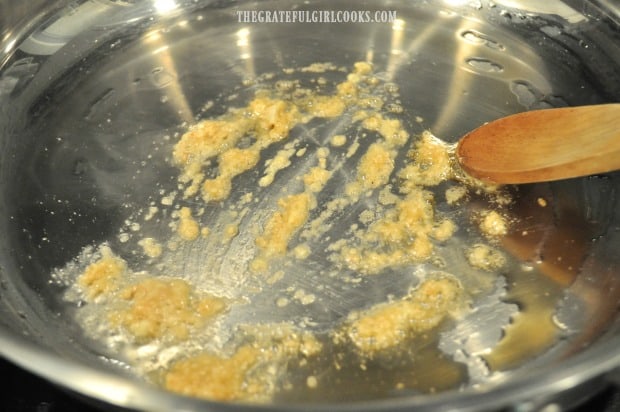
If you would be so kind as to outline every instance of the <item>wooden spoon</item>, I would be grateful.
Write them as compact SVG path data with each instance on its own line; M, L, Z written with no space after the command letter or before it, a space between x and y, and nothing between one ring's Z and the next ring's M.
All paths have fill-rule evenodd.
M489 122L464 136L458 143L456 151L457 159L466 173L485 182L501 184L519 184L557 180L607 172L620 169L620 103L538 110L520 113Z

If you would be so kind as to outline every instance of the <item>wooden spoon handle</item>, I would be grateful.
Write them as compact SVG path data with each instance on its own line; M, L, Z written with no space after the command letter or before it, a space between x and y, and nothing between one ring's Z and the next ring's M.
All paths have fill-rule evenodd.
M484 181L503 184L529 183L556 180L607 172L620 169L620 104L598 105L529 111L499 119L486 124L464 136L457 146L457 158L462 168L470 175Z

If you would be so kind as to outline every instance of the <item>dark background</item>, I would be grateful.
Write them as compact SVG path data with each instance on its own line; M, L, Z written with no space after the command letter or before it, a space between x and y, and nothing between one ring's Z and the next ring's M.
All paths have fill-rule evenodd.
M95 405L91 402L63 390L38 377L27 372L0 358L0 412L104 412L112 409L99 405ZM620 412L620 389L610 387L604 389L584 405L570 411L572 412Z

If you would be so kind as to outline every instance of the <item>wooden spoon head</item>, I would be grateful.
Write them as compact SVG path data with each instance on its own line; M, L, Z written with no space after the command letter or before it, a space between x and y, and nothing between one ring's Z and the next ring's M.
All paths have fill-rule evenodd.
M466 173L480 180L493 183L506 184L529 183L563 179L605 172L620 169L620 104L608 104L532 111L516 114L490 122L469 133L462 138L457 147L456 153L458 161Z

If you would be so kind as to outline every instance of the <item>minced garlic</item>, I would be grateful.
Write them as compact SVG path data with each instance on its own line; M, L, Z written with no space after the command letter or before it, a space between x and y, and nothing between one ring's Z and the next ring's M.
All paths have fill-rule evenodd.
M442 320L452 311L458 307L460 303L459 299L463 291L460 283L450 276L445 276L429 279L424 281L406 297L392 302L379 304L363 312L355 314L353 319L347 326L347 335L351 341L361 353L371 356L378 352L393 348L397 346L413 335L425 332L437 327Z
M488 211L483 214L482 219L479 225L480 228L483 233L489 236L502 236L507 234L508 230L508 223L506 219L496 211L492 210L493 211Z

